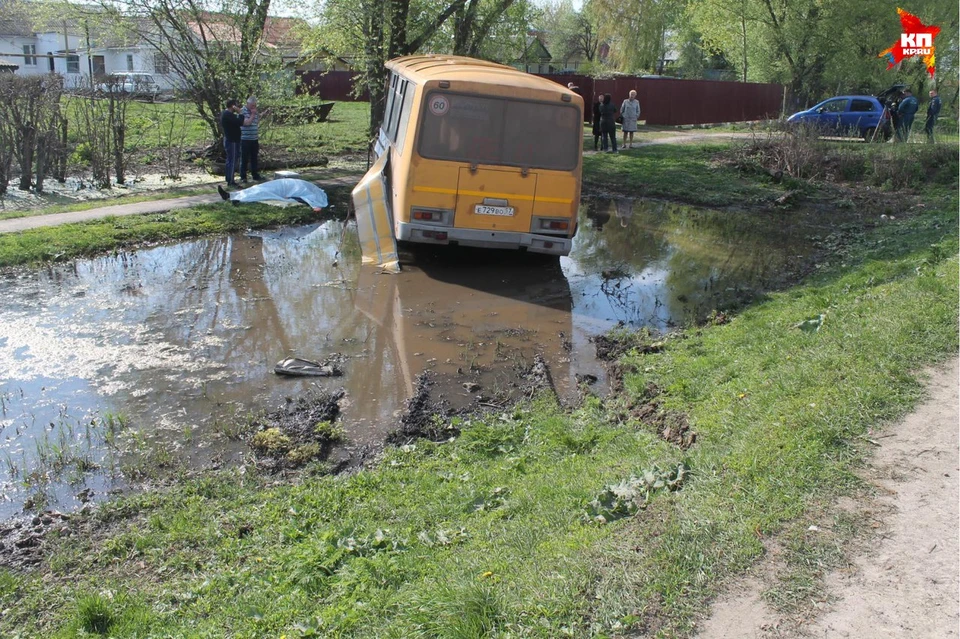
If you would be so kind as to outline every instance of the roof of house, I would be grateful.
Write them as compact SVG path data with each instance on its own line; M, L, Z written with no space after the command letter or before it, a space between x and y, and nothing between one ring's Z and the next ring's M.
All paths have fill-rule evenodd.
M6 59L0 58L0 69L10 69L15 70L19 69L19 65Z
M524 50L520 59L522 61L548 61L552 60L552 56L538 34L528 34L525 39L525 43Z
M0 35L7 36L17 36L24 37L33 36L34 30L31 22L25 15L9 15L0 16Z
M301 42L298 31L299 27L306 25L303 20L296 18L268 16L264 26L263 41L268 48L295 48L300 46ZM191 28L198 36L203 35L213 38L222 43L240 43L242 34L238 26L231 17L208 12L202 15L201 19L190 23Z

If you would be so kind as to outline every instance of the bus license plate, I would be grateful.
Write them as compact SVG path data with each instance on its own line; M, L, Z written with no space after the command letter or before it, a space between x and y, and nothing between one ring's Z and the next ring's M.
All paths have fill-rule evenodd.
M475 205L475 214L482 215L505 216L514 216L514 208L512 207L493 206L483 205Z

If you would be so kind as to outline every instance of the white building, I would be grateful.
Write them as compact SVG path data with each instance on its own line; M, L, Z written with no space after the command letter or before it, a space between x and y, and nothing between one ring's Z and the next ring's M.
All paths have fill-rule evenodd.
M160 90L176 89L179 77L172 73L162 55L148 45L105 39L98 42L96 35L87 36L84 29L74 20L65 20L58 24L53 22L33 27L27 19L14 18L0 18L0 57L19 66L15 73L22 75L58 73L64 76L66 88L80 88L91 85L91 78L96 79L109 74L125 72L143 72L152 74Z

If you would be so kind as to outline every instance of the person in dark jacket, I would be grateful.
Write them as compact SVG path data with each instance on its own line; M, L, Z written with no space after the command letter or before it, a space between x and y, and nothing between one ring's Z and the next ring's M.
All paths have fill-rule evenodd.
M593 103L592 130L594 141L594 151L600 150L599 149L601 134L600 122L601 118L600 109L602 102L602 94L597 94Z
M227 100L226 109L220 114L220 122L224 138L224 147L226 159L225 176L227 186L237 186L234 176L240 154L241 138L241 129L244 119L240 111L240 104L235 100Z
M612 98L610 94L604 94L603 102L600 106L600 127L603 140L602 145L603 150L607 150L607 140L609 140L611 153L617 153L616 128L616 121L617 107L612 102Z
M899 125L897 131L897 139L900 143L908 141L915 114L920 106L910 90L906 88L903 92L904 96L897 108L897 112L899 117Z
M930 101L927 108L927 117L924 128L929 143L934 143L934 129L937 119L942 107L941 100L938 95L938 93L936 89L929 91Z

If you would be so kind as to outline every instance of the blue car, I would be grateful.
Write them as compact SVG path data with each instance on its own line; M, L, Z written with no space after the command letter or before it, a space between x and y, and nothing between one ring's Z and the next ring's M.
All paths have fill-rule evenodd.
M891 133L889 116L881 102L873 96L856 95L832 97L806 110L791 115L786 121L791 124L806 124L814 127L820 131L822 135L833 136L861 136L865 141L889 139Z

